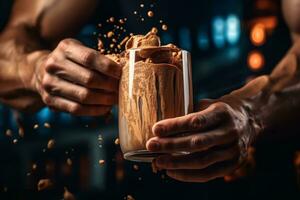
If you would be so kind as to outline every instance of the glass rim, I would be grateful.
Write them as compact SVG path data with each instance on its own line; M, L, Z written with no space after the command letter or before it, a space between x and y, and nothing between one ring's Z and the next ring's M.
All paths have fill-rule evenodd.
M171 50L174 48L170 47L162 46L158 47L154 46L148 46L150 47L138 48L140 47L128 49L125 51L132 52L136 52L142 50L147 50L156 49L160 48L166 50ZM179 47L180 51L190 54L191 53L187 50L181 49Z

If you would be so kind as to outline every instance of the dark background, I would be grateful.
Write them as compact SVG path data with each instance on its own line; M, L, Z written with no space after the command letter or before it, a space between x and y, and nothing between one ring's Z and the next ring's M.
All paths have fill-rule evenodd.
M204 184L194 184L180 183L167 178L162 178L161 174L153 174L150 166L145 164L138 164L139 170L133 170L134 163L123 160L119 147L115 145L114 141L118 134L117 119L117 109L114 109L113 115L110 120L104 117L97 118L73 117L64 113L52 113L46 108L34 115L22 114L0 105L0 199L62 199L63 188L67 187L78 199L122 199L129 194L138 200L157 199L262 199L299 199L296 170L293 164L294 153L299 147L299 139L285 141L281 140L267 140L257 144L256 151L257 169L248 177L232 183L225 183L221 180L217 180ZM109 16L128 17L127 31L135 33L145 33L153 26L161 26L158 21L162 18L168 25L168 32L160 32L163 43L173 43L192 52L193 67L194 101L198 101L202 98L217 98L243 85L250 79L263 74L268 74L276 65L289 48L291 43L288 30L282 18L280 1L272 0L210 0L194 1L190 0L156 1L113 1L109 0L102 3L92 19L76 37L87 45L96 48L96 34L106 32L105 22ZM262 45L254 45L250 38L250 34L254 26L265 23L266 40ZM146 12L139 8L140 3L144 3L146 8L150 8L151 2L155 2L152 9L155 13L154 19L142 22L132 13L135 9L146 16ZM0 0L0 31L5 24L9 15L12 0ZM253 70L248 63L249 56L252 51L257 51L265 62L258 70ZM44 178L49 178L54 181L54 188L37 193L37 181ZM56 142L55 149L47 150L47 141L53 138ZM18 134L20 126L24 129L25 137L21 138ZM4 136L8 129L13 133L12 137ZM101 167L97 161L104 158L105 164ZM65 163L68 158L72 160L71 167ZM97 23L102 23L104 28L97 28ZM43 127L45 122L50 124L51 128ZM32 164L37 164L37 170L32 170ZM104 140L97 140L100 134ZM12 144L14 139L18 140L17 144ZM35 124L39 124L39 128L33 128Z

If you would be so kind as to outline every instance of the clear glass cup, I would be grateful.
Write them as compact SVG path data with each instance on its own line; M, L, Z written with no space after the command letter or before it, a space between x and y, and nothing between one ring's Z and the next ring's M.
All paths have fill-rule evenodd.
M120 81L119 96L119 136L121 148L125 159L133 161L150 162L156 157L162 154L155 152L151 152L146 149L146 142L154 136L152 132L152 126L157 122L164 119L186 115L193 110L192 72L191 69L191 57L189 52L184 50L175 49L171 47L151 47L140 49L131 49L126 52L126 57L127 61L123 68L122 76ZM175 154L185 154L188 152L175 152Z

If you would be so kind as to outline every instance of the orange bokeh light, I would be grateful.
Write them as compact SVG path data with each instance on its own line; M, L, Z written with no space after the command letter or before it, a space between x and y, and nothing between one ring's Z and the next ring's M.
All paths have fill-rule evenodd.
M265 60L263 55L261 55L263 54L257 51L254 51L252 52L248 55L248 65L251 70L256 71L260 70L264 65L265 64Z
M254 45L259 46L265 43L266 37L266 33L265 26L262 24L259 23L254 25L251 31L250 36L251 41Z

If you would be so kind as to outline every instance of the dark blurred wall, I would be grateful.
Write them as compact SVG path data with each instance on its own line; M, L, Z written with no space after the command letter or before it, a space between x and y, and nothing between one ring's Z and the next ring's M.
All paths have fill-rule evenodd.
M7 21L9 17L9 12L10 14L12 4L12 0L1 0L0 3L0 31L2 30Z

